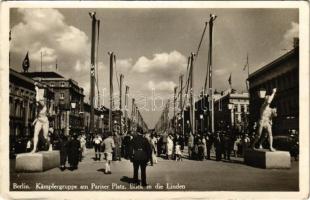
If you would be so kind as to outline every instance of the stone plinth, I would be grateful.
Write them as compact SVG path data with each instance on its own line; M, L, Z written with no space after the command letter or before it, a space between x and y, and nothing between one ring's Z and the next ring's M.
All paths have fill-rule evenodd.
M291 160L290 153L286 151L278 151L272 152L268 150L264 149L249 149L245 151L244 160L246 164L251 166L269 169L287 169L291 167Z
M60 155L59 151L41 151L43 152L31 153L26 153L18 154L16 157L16 163L15 170L18 172L40 172L57 167L59 167L60 163Z

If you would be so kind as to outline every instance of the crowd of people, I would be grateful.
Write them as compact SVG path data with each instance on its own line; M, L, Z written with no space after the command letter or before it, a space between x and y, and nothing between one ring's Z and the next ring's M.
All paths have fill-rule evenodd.
M184 137L183 134L165 132L159 133L152 131L144 133L143 136L147 141L150 149L149 158L147 164L152 166L158 162L158 157L169 160L182 161L185 157L192 160L201 160L211 159L211 152L215 153L217 162L218 161L223 159L230 160L231 155L238 157L242 157L246 148L249 148L251 141L247 134L242 135L228 128L225 130L217 131L214 135L208 132L204 133L199 133L192 134L191 132L187 133L188 137ZM107 132L104 134L96 134L90 141L94 150L94 161L106 160L105 171L106 174L111 174L111 161L120 161L122 159L132 160L133 155L132 148L132 142L135 137L137 137L139 131L130 132L129 130L124 136L117 133ZM78 168L78 163L83 159L86 149L87 137L83 134L81 135L74 132L67 136L62 133L58 135L58 147L53 149L59 149L61 162L60 167L61 170L69 169L74 170ZM187 152L185 152L185 146L187 146Z

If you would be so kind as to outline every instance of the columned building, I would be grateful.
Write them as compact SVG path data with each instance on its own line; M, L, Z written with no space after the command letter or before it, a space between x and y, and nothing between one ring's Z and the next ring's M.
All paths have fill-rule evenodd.
M298 40L295 40L295 45L293 49L270 63L250 75L248 79L250 88L250 120L251 124L258 121L259 116L259 112L263 99L259 98L258 92L266 91L266 95L271 94L273 88L277 88L277 92L271 105L271 107L277 108L277 117L273 121L273 133L277 135L286 135L288 131L293 129L299 131L299 53Z
M9 104L10 115L9 113L10 121L10 153L18 153L26 151L26 144L27 140L33 137L33 126L31 126L36 116L36 93L34 84L35 82L34 80L10 68L9 75ZM54 98L54 93L48 85L39 82L38 85L41 88L45 88L44 97L46 101L47 109L49 113L50 126L54 126L55 121L54 117L55 111L53 106Z
M246 129L248 125L249 105L249 94L247 93L239 93L233 90L228 90L224 92L223 92L220 97L217 98L214 103L214 116L215 130L218 130L228 126L229 125L230 127L239 126L245 129Z

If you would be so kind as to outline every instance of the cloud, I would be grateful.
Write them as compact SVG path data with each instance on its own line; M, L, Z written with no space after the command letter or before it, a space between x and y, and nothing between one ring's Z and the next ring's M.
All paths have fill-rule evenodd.
M299 37L299 24L295 22L291 22L291 26L290 29L289 29L284 33L283 37L282 46L287 49L291 49L293 47L292 43L293 45L293 39L296 37L300 38Z
M173 91L175 86L177 85L172 81L161 81L156 83L152 81L149 81L148 84L148 89L151 90L155 89L155 91Z
M72 69L79 71L88 66L80 64L77 68L78 63L83 63L89 59L89 52L90 46L88 37L84 32L77 28L66 23L63 15L57 9L18 9L18 12L21 16L22 21L12 28L12 39L11 44L12 46L11 51L16 54L25 55L28 50L29 52L29 56L32 62L40 62L41 58L41 51L43 55L42 58L43 63L47 66L52 63L55 64L57 58L60 69L65 74L72 75Z
M62 13L55 9L25 9L18 9L18 13L21 18L21 22L12 27L11 52L17 56L15 57L24 57L29 50L29 57L31 62L30 71L35 71L36 67L40 65L41 57L41 52L42 54L43 70L55 70L56 59L58 66L58 72L66 78L71 78L77 81L80 87L84 88L85 101L88 101L89 97L88 98L90 87L89 83L90 79L90 44L88 36L78 28L66 23L65 18ZM99 70L104 67L102 63L99 63Z
M214 72L215 74L220 76L223 75L228 74L228 73L227 69L216 69Z
M153 54L153 58L151 59L148 58L143 56L139 58L135 64L134 65L132 69L133 72L136 72L153 76L159 75L163 76L163 70L165 76L170 76L174 74L182 72L186 70L187 61L186 57L177 51L173 51L169 53L164 52L164 53Z
M284 36L283 36L285 40L291 40L295 37L299 37L299 24L295 22L291 22L291 28L285 32Z
M133 61L132 58L127 58L129 59L122 59L116 60L116 64L118 69L122 72L126 72L131 69L133 65Z

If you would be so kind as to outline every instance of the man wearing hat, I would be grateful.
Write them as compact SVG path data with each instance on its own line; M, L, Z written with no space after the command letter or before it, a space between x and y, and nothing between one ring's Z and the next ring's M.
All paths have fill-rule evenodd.
M131 160L133 163L134 172L134 176L133 178L135 183L139 184L138 176L138 172L140 166L141 172L141 178L142 186L146 186L147 185L146 180L146 167L149 160L150 162L151 156L151 152L152 154L151 148L149 143L145 137L143 137L143 131L141 127L137 127L137 135L132 139L131 144L130 152L132 156L131 155Z

